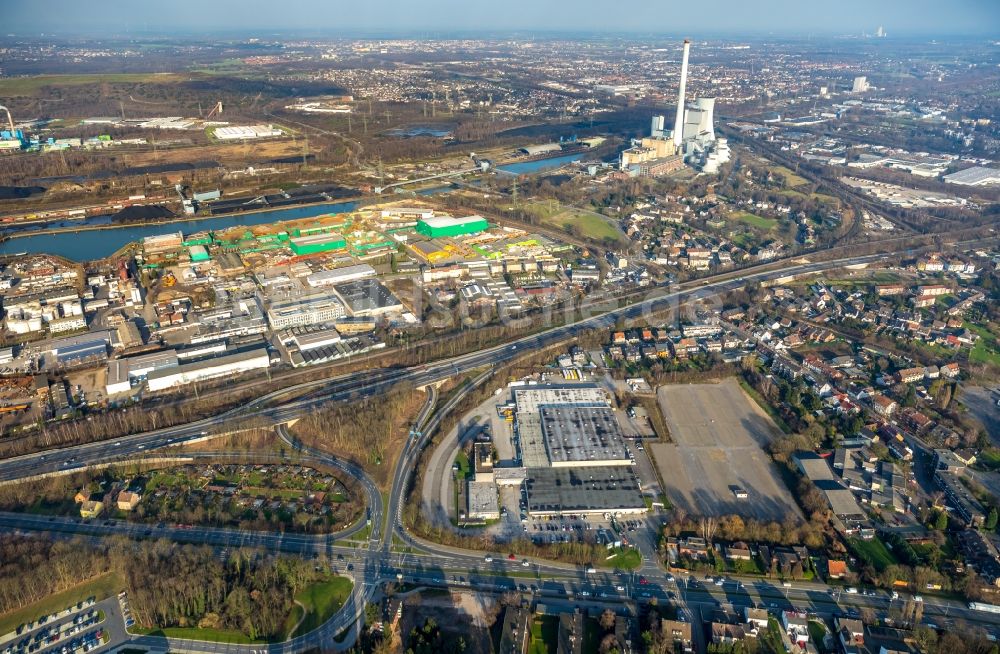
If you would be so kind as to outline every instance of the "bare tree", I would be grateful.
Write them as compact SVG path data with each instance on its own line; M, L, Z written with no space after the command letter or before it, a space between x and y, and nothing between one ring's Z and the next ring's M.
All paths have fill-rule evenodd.
M614 628L616 620L615 612L609 608L602 612L599 619L599 623L602 629L609 631Z

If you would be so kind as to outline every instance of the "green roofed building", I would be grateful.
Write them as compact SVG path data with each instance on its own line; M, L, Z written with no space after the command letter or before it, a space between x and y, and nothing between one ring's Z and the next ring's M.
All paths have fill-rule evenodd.
M416 227L417 232L431 238L459 236L478 233L486 230L490 227L487 222L482 216L474 215L460 218L437 216L418 220Z
M204 245L193 245L188 248L189 255L192 262L199 262L208 261L210 257Z
M289 241L289 245L292 251L295 255L306 255L346 248L346 241L343 236L336 234L324 234L320 233L311 235L292 238Z

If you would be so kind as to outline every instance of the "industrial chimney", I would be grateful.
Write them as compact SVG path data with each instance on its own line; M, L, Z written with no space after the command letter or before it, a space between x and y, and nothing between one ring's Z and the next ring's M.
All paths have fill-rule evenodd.
M688 67L688 62L690 46L690 40L684 39L683 53L677 110L673 134L673 141L675 148L679 151L682 144L682 140L684 120L685 93Z

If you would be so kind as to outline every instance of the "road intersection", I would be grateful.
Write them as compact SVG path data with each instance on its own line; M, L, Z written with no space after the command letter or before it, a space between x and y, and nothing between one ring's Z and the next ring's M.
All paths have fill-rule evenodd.
M656 548L658 524L648 519L646 537L637 538L644 558L639 570L628 573L605 571L589 574L580 566L540 560L511 560L500 554L486 562L483 553L428 542L407 531L401 514L415 460L444 417L458 405L466 393L488 380L494 369L526 353L559 344L589 330L612 327L619 319L630 320L690 301L694 297L708 297L743 287L750 280L760 281L877 261L882 254L851 257L820 263L793 263L779 270L749 271L735 278L705 279L677 290L658 289L645 300L572 323L553 327L502 345L411 368L391 368L308 383L275 392L220 415L191 423L101 442L31 454L0 461L0 481L16 481L44 474L63 474L109 461L140 457L152 450L199 441L236 418L259 417L275 424L279 434L302 459L337 469L359 480L367 497L368 514L359 523L328 535L283 534L224 529L78 520L0 512L0 528L102 537L116 534L136 538L162 538L221 547L255 547L307 556L326 555L339 573L354 577L354 589L343 607L317 630L282 643L242 645L145 636L132 637L131 644L158 650L236 654L289 654L310 649L342 651L354 644L366 605L387 582L400 581L419 585L487 591L520 591L540 597L573 598L578 602L671 599L689 608L758 605L773 608L805 608L832 615L865 607L886 610L893 600L884 593L835 596L826 584L797 582L791 588L753 577L734 577L721 585L668 574L660 565ZM359 466L294 440L283 426L323 404L377 395L402 382L427 389L428 396L401 451L387 499ZM990 620L955 601L928 598L923 615L942 621L958 618L988 624ZM435 383L481 369L438 409ZM296 390L307 393L284 403L275 400ZM355 537L369 527L366 543L357 543Z

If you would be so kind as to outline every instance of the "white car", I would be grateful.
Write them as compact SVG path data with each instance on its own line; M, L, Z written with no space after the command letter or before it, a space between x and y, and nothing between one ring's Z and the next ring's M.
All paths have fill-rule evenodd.
M493 557L488 555L484 557L484 561L487 563L489 563L493 562Z

